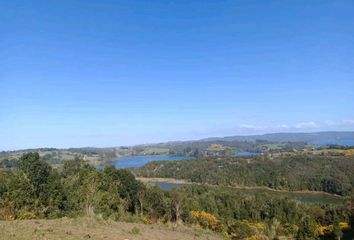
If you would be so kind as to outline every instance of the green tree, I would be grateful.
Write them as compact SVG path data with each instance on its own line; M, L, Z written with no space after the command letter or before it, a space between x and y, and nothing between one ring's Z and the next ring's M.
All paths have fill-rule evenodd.
M95 211L95 208L100 205L99 204L102 197L102 192L99 191L100 186L101 184L100 173L96 171L90 171L85 177L82 182L82 184L80 188L80 195L83 197L84 201L83 200L85 212L87 216L93 216Z
M32 185L34 189L34 193L36 198L45 198L46 190L46 185L48 182L50 175L51 167L45 162L41 160L39 154L36 152L32 152L24 154L23 154L19 160L18 167L21 172L22 172Z
M157 187L153 187L148 189L145 199L146 199L146 203L145 205L149 216L152 220L156 221L161 218L166 216L167 212L169 208L167 200L162 190Z
M181 214L181 210L183 206L183 202L185 195L183 191L184 190L178 190L175 189L171 190L171 202L172 212L174 216L175 221L178 222L180 219Z
M335 220L333 224L333 233L337 240L341 240L342 236L343 238L343 233L340 227L339 221L338 217L335 217Z
M79 173L82 168L85 164L83 158L79 156L75 156L74 160L69 160L64 162L63 170L63 174L64 176L68 176L73 175Z
M297 240L307 240L318 239L318 235L317 231L316 224L309 216L304 216L300 222L299 227L296 237Z
M25 209L33 211L39 216L43 215L45 217L55 217L60 216L65 209L64 196L59 174L51 168L51 166L41 159L38 153L31 152L22 155L18 163L18 171L12 182L11 187L13 189L9 192L9 196L17 209Z

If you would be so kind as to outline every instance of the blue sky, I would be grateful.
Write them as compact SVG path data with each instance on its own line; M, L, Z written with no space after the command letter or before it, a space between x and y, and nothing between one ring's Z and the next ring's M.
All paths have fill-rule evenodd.
M105 0L89 1L84 0L68 1L14 1L0 2L0 150L39 147L115 146L172 140L194 139L215 136L256 134L270 132L288 132L334 130L354 130L354 1L303 0L275 1L252 0L246 1L167 1L109 1Z

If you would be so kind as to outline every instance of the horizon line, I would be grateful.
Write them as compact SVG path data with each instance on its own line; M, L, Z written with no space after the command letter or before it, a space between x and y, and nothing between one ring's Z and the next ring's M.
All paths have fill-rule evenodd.
M331 130L326 131L311 131L307 132L305 131L299 132L293 131L295 132L288 131L290 132L272 132L256 134L249 134L241 135L243 134L236 135L212 136L203 138L186 140L172 140L157 142L151 142L143 143L128 145L120 145L114 146L100 147L92 146L70 147L48 147L50 146L44 147L33 147L17 149L7 150L1 149L0 152L7 152L20 151L44 149L55 149L62 150L71 149L94 148L101 149L108 148L131 147L147 145L152 145L168 143L187 142L193 142L206 140L215 138L218 139L233 137L251 137L268 135L275 134L304 134L327 133L354 133L354 130L341 131L339 130ZM241 140L235 140L238 141L243 141Z

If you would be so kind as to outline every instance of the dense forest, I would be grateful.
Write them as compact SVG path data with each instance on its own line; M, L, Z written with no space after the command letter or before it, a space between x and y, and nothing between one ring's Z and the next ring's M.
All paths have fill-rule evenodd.
M244 152L242 151L257 153L263 153L284 152L302 150L309 146L303 142L285 142L281 143L277 142L272 142L260 140L257 140L253 142L243 141L224 141L218 140L216 141L204 141L185 144L176 144L169 147L169 153L173 155L191 156L195 157L218 156L234 156L236 152Z
M291 190L301 190L322 191L334 194L343 195L349 195L353 189L354 183L354 156L332 155L314 155L300 153L302 154L285 154L274 156L234 157L209 157L190 160L156 162L152 162L140 169L133 170L137 175L147 177L163 177L183 179L199 183L207 183L215 185L240 186L264 186L276 189Z
M347 204L331 205L306 204L283 197L264 194L245 193L227 188L196 185L192 185L168 191L164 191L156 187L148 187L136 180L133 174L128 170L119 170L109 167L99 170L87 164L80 158L65 162L63 169L59 172L43 160L38 153L27 153L22 156L14 170L0 172L0 219L4 220L46 218L86 216L125 221L137 222L141 221L147 224L158 222L173 222L200 226L218 232L228 238L235 239L276 239L280 236L286 236L297 239L316 239L322 235L335 236L340 237L350 229L350 224L353 220L353 206ZM191 166L200 172L196 167L197 161L207 161L207 159L199 159ZM182 167L185 162L177 162ZM305 158L303 161L312 161ZM346 168L342 166L337 169ZM209 161L214 162L215 158Z

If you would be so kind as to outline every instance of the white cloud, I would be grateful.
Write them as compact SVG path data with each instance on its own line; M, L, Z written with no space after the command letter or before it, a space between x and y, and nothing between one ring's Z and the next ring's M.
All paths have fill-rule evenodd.
M286 124L282 124L278 126L277 127L277 128L282 129L286 129L291 128Z
M338 124L334 121L330 120L326 120L325 123L325 125L330 126L334 126Z
M316 122L311 121L309 122L302 122L295 124L295 128L300 129L318 128L319 127L318 124L314 123Z
M340 127L353 126L354 124L354 120L344 120L336 121L330 120L326 120L325 122L325 126L334 127L332 126L336 127Z
M250 124L244 124L240 125L241 130L242 129L253 130L264 130L269 128L266 126L248 125Z
M344 120L343 123L344 124L350 125L354 125L354 120Z

